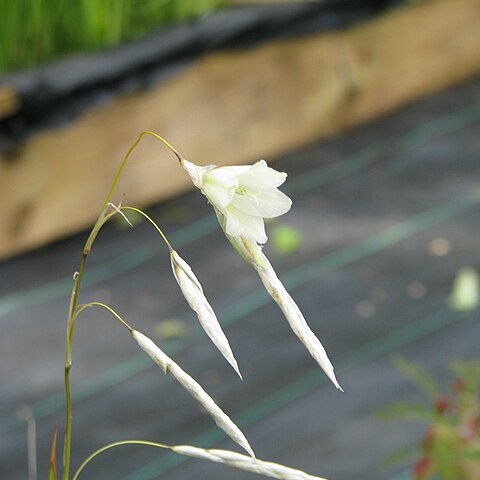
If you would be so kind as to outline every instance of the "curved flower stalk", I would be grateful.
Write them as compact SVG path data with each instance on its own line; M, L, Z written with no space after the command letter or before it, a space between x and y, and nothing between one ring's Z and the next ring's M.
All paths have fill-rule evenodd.
M242 432L235 424L220 408L198 383L161 350L152 340L134 329L131 333L132 337L136 340L141 349L147 353L157 365L161 367L164 372L169 374L182 385L182 387L200 403L211 416L219 428L220 428L234 441L247 451L252 458L256 457L248 441Z
M74 315L74 319L78 318L85 309L93 307L100 307L106 310L111 314L126 328L142 350L147 353L150 357L165 373L170 375L181 384L184 389L193 396L212 417L219 428L220 428L233 440L248 452L251 458L255 458L254 452L245 436L232 420L228 417L198 383L167 355L149 338L137 330L133 328L111 307L101 302L94 301L86 304L80 305L77 309Z
M250 166L217 167L213 165L200 167L182 158L181 163L191 178L196 187L200 189L212 205L222 228L227 238L244 259L253 266L258 273L267 291L279 306L294 332L337 388L342 390L335 376L333 367L321 343L310 328L299 308L279 279L270 263L258 244L264 244L267 240L264 227L264 218L272 218L282 215L290 209L291 200L277 188L286 180L286 173L279 172L267 166L264 159Z
M71 294L67 317L67 322L65 346L64 380L65 392L65 428L63 458L63 480L69 480L70 476L71 445L72 437L72 400L70 384L70 373L72 365L72 347L75 324L75 313L77 309L78 299L87 259L89 255L94 242L101 228L112 215L119 213L120 209L112 204L111 200L121 175L131 155L143 137L147 135L151 136L162 142L166 146L173 152L179 161L182 159L178 153L166 140L154 133L149 131L144 131L137 138L127 152L118 169L112 184L102 207L99 215L88 237L84 246L78 270L74 275L74 283Z

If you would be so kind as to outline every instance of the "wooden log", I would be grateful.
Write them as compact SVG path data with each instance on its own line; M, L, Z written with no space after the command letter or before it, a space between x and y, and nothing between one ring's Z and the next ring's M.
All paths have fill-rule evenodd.
M0 190L2 197L2 212L0 218L0 257L6 257L84 229L94 221L121 159L141 130L153 130L165 137L186 157L199 164L231 164L251 162L260 158L272 159L279 154L373 118L423 95L437 91L473 76L480 71L480 0L432 0L393 11L366 23L343 31L319 34L305 38L272 42L251 50L210 54L169 80L148 91L118 98L110 104L94 108L64 128L42 132L24 142L15 149L0 155ZM146 138L134 154L118 189L119 196L125 191L128 204L147 205L183 191L191 185L171 154L156 141Z

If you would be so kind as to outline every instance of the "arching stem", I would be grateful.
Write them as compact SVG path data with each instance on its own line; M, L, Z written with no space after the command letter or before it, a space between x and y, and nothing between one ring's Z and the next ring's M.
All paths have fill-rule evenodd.
M149 221L154 227L160 235L165 242L169 250L172 251L173 249L169 241L163 232L153 219L151 217L141 210L135 207L127 206L123 206L119 209L122 210L127 210L134 211L139 214L141 215Z
M88 457L84 461L77 470L71 480L77 480L80 474L89 463L96 457L102 453L113 448L124 445L141 445L154 447L164 449L170 449L170 447L162 444L153 442L138 440L127 440L113 443L105 446L99 449L94 452Z
M67 319L67 327L65 347L64 381L65 387L66 413L64 446L63 459L63 480L69 480L70 474L71 447L72 437L72 404L70 384L70 372L72 364L72 346L75 323L75 319L78 314L77 310L78 298L85 267L86 260L90 252L94 242L99 232L102 227L110 217L118 212L114 209L110 210L109 204L122 173L133 151L144 136L149 135L160 141L171 150L181 163L182 158L172 145L160 136L150 131L144 131L139 136L127 152L117 171L111 187L108 193L100 213L84 246L78 272L75 273L74 280Z
M98 306L103 308L110 312L117 320L131 332L134 330L114 309L107 305L101 302L94 301L87 304L79 305L75 313L74 317L75 321L81 313L86 309L91 307Z

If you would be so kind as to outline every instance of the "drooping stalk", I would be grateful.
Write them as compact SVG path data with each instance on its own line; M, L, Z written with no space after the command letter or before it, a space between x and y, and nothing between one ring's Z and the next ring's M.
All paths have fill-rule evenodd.
M125 445L139 445L150 446L163 449L170 449L171 447L159 443L147 441L139 440L126 440L113 443L105 446L97 450L84 460L73 476L71 480L77 480L80 474L89 463L96 457L100 454L115 447Z
M171 446L149 441L135 440L126 440L107 445L93 452L81 465L74 475L72 480L78 480L80 474L89 463L100 454L113 448L124 445L140 445L169 450L174 453L192 458L200 459L222 464L229 467L272 478L284 480L328 480L324 478L308 474L302 471L281 464L265 461L258 459L253 459L249 456L232 451L215 449L205 449L187 445Z
M122 206L119 211L126 210L130 210L135 212L143 216L146 220L150 222L160 235L166 244L169 250L170 251L174 250L173 249L169 241L164 233L156 223L151 217L141 210L137 208L129 206Z
M86 261L95 240L100 230L107 220L118 212L116 208L111 209L109 204L119 180L120 177L131 154L144 136L149 135L159 140L173 152L179 161L181 161L181 156L167 141L155 133L148 131L143 131L129 149L119 167L101 210L101 212L96 221L87 239L83 249L82 256L78 270L74 276L74 283L71 296L67 319L67 327L65 347L65 354L64 377L66 409L65 432L63 459L63 480L69 480L70 476L71 443L72 441L72 404L70 382L70 372L72 364L72 346L78 300L81 284L83 278Z
M75 320L81 314L83 310L92 307L97 306L101 307L105 309L109 312L131 333L133 329L114 309L107 305L101 302L94 301L89 303L85 304L79 306L75 313Z

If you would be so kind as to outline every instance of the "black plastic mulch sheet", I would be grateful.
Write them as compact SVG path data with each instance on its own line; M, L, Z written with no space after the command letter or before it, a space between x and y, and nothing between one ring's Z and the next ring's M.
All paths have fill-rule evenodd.
M288 224L304 236L299 250L285 258L274 251L272 238L264 249L329 353L345 393L336 391L291 331L279 310L264 292L254 271L239 257L224 238L204 197L196 191L150 210L181 255L190 262L225 329L245 379L242 383L200 329L172 277L167 250L147 222L127 230L110 225L101 232L89 261L81 303L96 299L110 304L136 328L157 339L164 350L204 386L243 429L259 458L281 462L330 479L398 480L409 463L386 467L382 462L392 453L416 445L426 427L405 422L381 422L375 415L382 408L401 401L421 402L421 395L392 367L392 356L399 354L422 365L448 386L444 366L452 359L478 358L479 311L450 310L447 300L457 271L466 264L480 271L480 139L480 84L479 80L423 101L345 135L284 156L274 166L290 175L284 189L294 200L292 211L267 228L271 238L276 225ZM55 423L63 430L63 369L65 317L73 277L85 238L85 234L0 264L0 379L0 479L26 479L26 428L15 412L20 404L31 405L37 424L39 478L46 478L51 437ZM74 405L73 467L95 449L107 443L131 438L230 449L237 449L172 379L164 375L136 346L126 331L104 312L91 310L79 319L75 333L72 377ZM97 458L82 478L110 480L250 479L255 476L204 462L185 459L145 447L123 447ZM165 320L173 337L160 339ZM440 240L445 249L432 248Z

